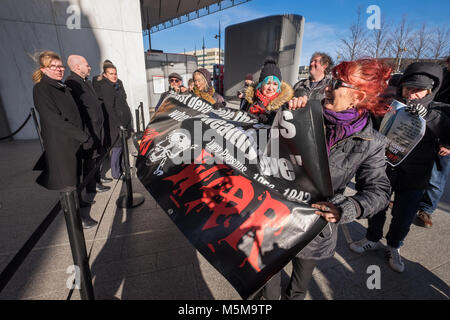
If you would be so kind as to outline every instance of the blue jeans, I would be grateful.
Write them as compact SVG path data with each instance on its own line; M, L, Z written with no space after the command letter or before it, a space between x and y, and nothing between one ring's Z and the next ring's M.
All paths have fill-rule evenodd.
M395 190L394 203L391 213L392 214L392 218L388 233L386 235L387 244L394 248L400 248L410 229L410 227L414 219L424 192L423 190L402 190L404 191ZM383 228L386 218L386 214L387 208L383 211L381 211L368 220L368 227L366 237L369 240L375 242L379 241L383 236Z
M122 147L114 147L112 148L111 159L111 174L114 179L119 179L120 176L122 172L121 165L121 163Z
M443 194L445 188L447 176L449 175L450 171L450 155L448 156L439 156L441 170L438 170L436 162L435 162L433 167L432 172L428 186L421 200L419 209L429 214L432 214L436 208Z

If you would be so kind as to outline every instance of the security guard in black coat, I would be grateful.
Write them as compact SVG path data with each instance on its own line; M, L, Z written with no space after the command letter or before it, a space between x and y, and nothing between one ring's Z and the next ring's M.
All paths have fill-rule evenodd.
M84 179L95 166L98 159L105 151L102 144L103 136L103 124L104 120L101 105L91 82L87 79L91 69L88 63L84 57L75 55L71 55L68 59L68 64L72 74L66 79L65 83L71 90L72 95L78 107L81 117L83 123L84 131L93 137L88 143L83 144L81 156L82 162L82 174ZM111 188L103 185L102 186L99 169L97 171L94 178L90 180L86 187L86 191L91 193L108 191Z

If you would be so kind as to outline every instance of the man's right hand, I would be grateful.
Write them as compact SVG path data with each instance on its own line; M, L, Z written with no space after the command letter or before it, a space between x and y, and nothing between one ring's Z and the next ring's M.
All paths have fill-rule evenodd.
M288 104L289 104L289 108L290 110L294 110L302 108L306 106L308 100L307 96L304 96L300 97L295 97L290 100Z
M443 146L440 146L440 148L439 153L438 151L439 156L446 156L450 155L450 149L447 148Z

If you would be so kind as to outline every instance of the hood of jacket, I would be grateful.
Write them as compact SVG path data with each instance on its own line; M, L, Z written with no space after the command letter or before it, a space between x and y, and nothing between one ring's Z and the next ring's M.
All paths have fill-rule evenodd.
M294 95L294 91L292 87L286 82L282 81L281 84L281 91L279 95L275 99L270 102L266 108L269 111L273 111L277 110L284 104L290 100ZM252 85L247 87L244 93L245 95L245 99L248 103L252 105L257 101L255 96L256 92L256 85Z

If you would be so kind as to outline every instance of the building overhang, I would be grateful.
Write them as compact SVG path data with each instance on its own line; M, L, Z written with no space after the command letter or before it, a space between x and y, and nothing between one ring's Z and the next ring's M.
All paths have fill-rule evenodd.
M154 33L180 24L188 22L207 15L233 7L250 1L252 0L141 0L141 5L142 27L144 34Z

